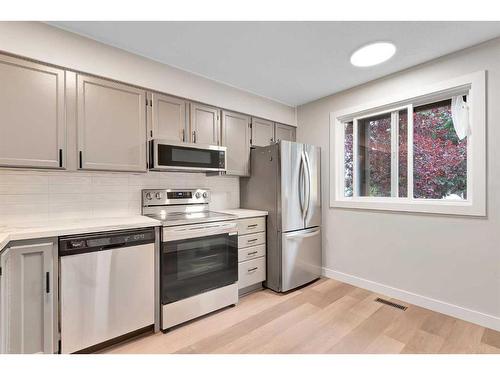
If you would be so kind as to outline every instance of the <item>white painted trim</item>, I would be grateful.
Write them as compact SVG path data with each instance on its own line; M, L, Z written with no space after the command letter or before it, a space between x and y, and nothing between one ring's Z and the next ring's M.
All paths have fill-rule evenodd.
M500 331L500 317L494 316L442 301L376 282L338 271L323 267L322 272L323 276L353 285L365 289L407 302L425 308L489 328Z
M486 216L486 71L479 71L430 86L426 88L416 88L403 94L380 100L367 104L330 113L330 187L330 207L366 209L444 214L476 216ZM344 122L374 113L388 112L399 106L408 106L427 103L466 91L470 92L468 100L471 104L470 114L472 134L468 136L468 143L467 200L463 201L420 199L414 199L412 192L413 185L411 175L408 179L408 192L412 194L406 198L392 197L388 198L376 197L344 197L344 173L335 173L343 170L343 131L339 130ZM408 146L412 141L412 113L408 112ZM408 154L408 173L412 172L412 165L413 154Z
M414 160L413 151L413 147L409 146L413 144L413 106L411 103L407 108L407 126L408 130L407 139L407 173L408 171L407 178L407 197L409 198L414 196L414 189L413 170Z
M399 197L399 111L392 111L391 114L391 197Z
M352 144L353 160L353 184L352 182L353 190L352 197L358 197L360 193L360 181L359 177L360 173L359 166L359 147L354 146L358 145L359 127L358 119L355 118L353 121L353 140ZM344 178L343 176L340 180L342 183L342 196L345 197ZM344 140L345 138L345 130L344 132L344 136L341 143L342 149L342 154L344 154L345 148ZM345 154L340 163L344 164Z

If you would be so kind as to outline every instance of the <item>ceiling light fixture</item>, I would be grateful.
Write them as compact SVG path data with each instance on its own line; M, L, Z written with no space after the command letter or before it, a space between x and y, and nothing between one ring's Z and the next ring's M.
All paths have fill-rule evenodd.
M350 62L355 66L360 67L366 67L373 66L379 64L388 60L395 54L396 50L395 45L389 42L376 42L364 46L355 51L351 56Z

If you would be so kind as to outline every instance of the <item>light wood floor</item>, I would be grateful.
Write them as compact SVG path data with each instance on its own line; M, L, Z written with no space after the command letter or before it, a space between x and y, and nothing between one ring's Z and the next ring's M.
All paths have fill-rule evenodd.
M110 348L103 353L137 353L500 353L500 332L489 329L422 308L391 299L409 307L406 311L375 302L375 298L384 296L330 279L322 279L304 288L282 296L266 289L241 298L237 307L228 308L179 327L166 334L150 334Z

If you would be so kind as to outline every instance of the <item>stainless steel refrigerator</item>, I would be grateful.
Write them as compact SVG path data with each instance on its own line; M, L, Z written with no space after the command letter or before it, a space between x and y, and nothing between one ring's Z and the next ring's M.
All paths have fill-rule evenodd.
M240 207L245 208L265 210L269 212L267 220L267 279L265 285L269 288L279 292L284 292L301 286L320 277L322 257L321 224L321 207L320 148L295 142L282 141L265 147L256 147L251 150L251 177L240 179Z

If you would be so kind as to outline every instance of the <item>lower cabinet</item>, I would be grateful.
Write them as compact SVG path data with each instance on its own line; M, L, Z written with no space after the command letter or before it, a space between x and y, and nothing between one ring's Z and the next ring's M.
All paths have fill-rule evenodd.
M14 242L1 253L0 260L1 271L0 282L0 352L16 354L45 353L57 353L57 244L57 239L46 239Z
M262 282L266 281L266 234L265 217L255 217L257 218L243 219L238 220L238 285L239 293L243 294L262 287Z

